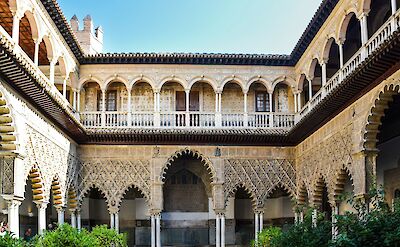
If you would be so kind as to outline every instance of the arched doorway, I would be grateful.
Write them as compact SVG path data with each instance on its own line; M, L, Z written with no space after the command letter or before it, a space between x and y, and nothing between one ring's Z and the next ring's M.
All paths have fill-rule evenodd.
M90 230L94 227L100 225L110 225L110 215L108 211L106 200L104 195L98 188L94 187L88 191L87 196L83 200L80 208L81 220L82 220L81 224L83 228ZM76 217L74 214L72 217Z
M164 178L163 194L164 200L164 210L162 214L162 225L161 240L163 246L193 246L210 245L210 236L212 228L212 194L211 183L212 179L208 171L199 156L195 156L192 152L186 152L181 154L170 163L170 167L166 171Z
M386 110L384 111L384 115L381 119L378 131L376 147L379 151L376 161L376 177L378 188L384 189L386 202L390 204L393 202L395 191L400 188L400 181L398 175L400 172L400 155L397 148L400 144L400 94L390 91L383 94L382 100L387 95L393 95L387 104Z
M344 64L360 49L362 45L361 36L361 29L360 22L357 18L355 14L356 13L350 13L346 18L344 23L347 23L347 26L343 26L346 28L344 33L343 34L345 38L345 41L343 45L343 62Z
M234 210L235 228L234 233L235 245L240 246L247 246L250 242L250 241L254 239L255 231L253 203L254 202L249 192L245 188L241 186L237 190L234 196Z
M370 11L367 18L368 24L368 38L371 38L378 29L388 20L392 13L390 0L372 0L371 2Z
M146 199L141 191L135 187L130 187L126 192L122 200L119 212L119 232L127 234L128 246L148 246L151 244L150 239L150 226L148 214L149 209L147 204Z
M291 202L291 198L289 193L285 188L281 186L277 186L269 195L265 201L264 212L264 226L276 226L283 227L290 224L294 224L294 217L293 206Z

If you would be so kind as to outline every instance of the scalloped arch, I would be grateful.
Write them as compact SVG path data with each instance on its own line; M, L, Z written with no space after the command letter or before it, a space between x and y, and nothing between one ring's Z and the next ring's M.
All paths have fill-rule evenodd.
M4 92L2 87L0 90L0 139L1 137L0 144L0 152L4 155L10 152L17 152L18 147L16 143L17 139L16 131L14 122L14 118L12 114L11 108L8 103L9 103L6 96L3 92Z
M349 179L354 189L354 186L353 177L348 167L344 166L343 166L335 172L335 179L333 192L333 196L336 202L337 201L339 200L339 196L344 192L344 187L347 181L347 177Z
M253 205L253 209L257 209L256 208L258 205L258 198L255 190L250 189L251 186L247 186L245 183L241 182L238 183L234 185L230 190L226 192L225 197L225 207L227 206L228 198L229 196L233 196L237 191L239 188L243 188L248 194L249 195Z
M385 85L383 89L379 91L371 107L371 109L365 121L364 128L364 136L362 145L365 151L377 151L376 145L378 140L377 141L377 136L379 129L380 125L382 124L381 119L384 115L385 110L389 108L389 104L393 99L393 95L400 93L400 86L398 80L396 83L392 83L388 85Z
M296 192L291 189L290 186L285 185L284 183L278 182L269 188L269 190L263 195L262 200L263 204L265 204L265 202L271 194L273 192L280 187L281 188L286 191L289 195L291 199L297 198L296 197Z
M43 176L38 166L35 164L30 170L28 174L28 179L29 179L31 183L33 196L32 200L35 202L41 202L45 200L46 200L45 191L44 181Z
M137 190L144 196L146 203L147 206L150 207L150 195L147 193L145 192L147 191L142 189L136 184L133 183L129 185L122 189L122 191L121 195L117 198L116 205L119 209L124 198L126 194L129 190L133 188Z
M188 155L201 161L204 166L207 170L210 175L211 181L213 182L217 182L217 174L215 169L211 161L205 156L198 151L187 148L185 148L175 152L172 156L170 156L162 168L161 171L159 178L160 181L165 181L165 175L169 167L170 166L178 159L184 155Z

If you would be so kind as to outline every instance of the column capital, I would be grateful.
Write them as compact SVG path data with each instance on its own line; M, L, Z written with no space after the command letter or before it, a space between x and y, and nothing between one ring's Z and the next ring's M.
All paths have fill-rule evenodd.
M151 216L161 216L161 214L162 210L160 209L150 209L149 212Z
M263 214L264 212L264 208L258 207L253 210L255 214Z
M55 208L57 212L65 212L66 208L65 206L56 206Z
M38 201L33 202L37 205L36 206L39 210L43 210L46 209L49 203L47 202L40 201L36 202Z
M319 63L321 67L327 64L329 59L330 58L325 58L321 59L321 61Z
M226 210L224 209L214 209L215 214L221 216L225 216L226 212Z
M346 39L344 38L339 38L336 42L338 46L343 46L343 44L344 44Z
M6 195L4 194L0 196L8 203L9 202L13 203L11 202L15 201L18 201L22 203L22 202L24 199L24 198L16 196L11 194L12 195Z
M71 213L69 214L76 214L77 210L76 208L71 208L67 210Z
M11 199L13 200L8 200L6 201L8 206L11 207L16 207L21 205L22 203L22 201L18 199Z
M364 10L364 11L360 13L357 17L357 19L361 20L362 19L368 17L370 10Z

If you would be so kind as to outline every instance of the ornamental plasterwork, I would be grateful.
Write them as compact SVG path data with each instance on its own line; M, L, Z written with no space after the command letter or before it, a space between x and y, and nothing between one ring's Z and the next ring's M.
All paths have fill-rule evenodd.
M44 186L43 196L46 201L49 199L50 195L51 186L53 179L58 178L58 182L60 183L62 193L62 197L65 198L66 186L68 168L71 164L70 162L76 163L76 159L67 151L58 146L52 141L40 133L28 126L26 129L27 137L25 165L24 177L27 178L30 171L34 166L39 168Z
M312 148L303 152L298 160L297 171L297 178L303 178L302 181L306 185L311 193L310 197L313 197L312 192L321 176L324 179L328 189L330 203L333 203L335 198L334 191L336 180L336 174L338 174L341 169L345 168L350 172L350 176L354 179L355 170L352 164L352 139L353 125L350 125L339 131L327 139L319 143L314 143Z
M86 193L88 193L91 188L95 187L101 191L104 194L109 210L117 212L124 195L130 187L136 187L144 196L147 201L150 199L150 164L149 160L120 160L100 159L98 160L86 160L82 161L79 172L79 181L78 190L79 202L81 203Z
M1 157L0 160L0 175L1 181L0 194L6 195L12 195L14 192L14 161L15 157Z
M224 163L225 169L224 175L225 181L224 185L225 197L225 201L228 197L233 196L238 187L242 186L249 192L255 204L255 207L263 207L266 199L273 190L279 186L281 186L293 196L296 191L296 173L293 160L279 159L264 160L252 159L227 159Z

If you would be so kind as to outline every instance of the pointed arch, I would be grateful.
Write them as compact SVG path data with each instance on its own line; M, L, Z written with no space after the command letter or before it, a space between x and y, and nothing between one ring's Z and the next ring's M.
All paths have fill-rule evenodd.
M313 185L312 191L311 194L311 202L314 207L322 205L323 201L323 194L324 188L326 188L328 192L328 200L331 205L332 205L332 200L330 200L330 193L327 182L326 178L321 174L320 173Z
M343 166L336 172L335 173L335 179L333 192L333 196L336 202L340 201L339 199L340 197L343 193L345 189L345 184L346 186L347 179L349 179L354 189L354 187L353 178L349 169L345 166Z
M276 189L282 188L284 191L288 193L290 198L293 199L297 198L296 197L296 192L292 190L292 188L283 183L279 182L273 185L266 191L262 197L262 205L264 205L266 201Z
M238 183L231 187L231 189L225 193L225 208L227 205L228 201L228 197L233 196L235 195L239 188L241 188L245 190L249 196L252 202L253 208L255 209L259 203L257 197L258 199L258 197L255 190L254 189L250 189L251 187L252 186L247 186L246 184L242 182L238 182Z
M212 182L217 182L218 178L217 179L217 174L213 164L212 163L207 157L199 152L200 151L189 149L190 148L185 148L175 152L174 154L169 157L163 166L159 177L159 181L165 182L165 176L168 169L176 160L184 155L188 155L201 161L201 162L207 170L210 175L210 178Z
M44 184L44 180L41 172L38 166L36 165L34 165L29 172L28 177L28 178L30 181L32 186L32 190L33 196L32 200L37 202L41 202L46 200L45 188Z
M78 201L77 190L75 188L71 187L68 190L68 205L69 209L74 210L78 208Z
M106 201L107 205L109 205L109 199L105 188L103 188L98 184L93 183L93 184L86 185L80 192L78 195L77 206L77 208L81 208L83 201L83 199L87 196L91 189L97 189L104 197Z
M53 179L51 186L51 192L53 196L53 202L54 206L59 206L64 205L64 199L63 195L62 186L60 182L58 174L57 173Z
M17 146L17 138L16 131L14 125L15 125L13 120L14 118L12 115L11 109L6 98L6 96L3 92L3 90L0 90L0 131L1 129L0 138L1 138L0 143L0 155L4 155L11 152L17 152L18 147Z
M364 131L364 136L362 146L365 151L369 151L376 152L377 150L377 136L379 132L379 128L382 124L382 118L385 114L385 110L387 110L391 101L393 101L393 96L400 93L400 86L398 82L387 85L385 85L383 89L379 91L377 96L376 96L370 111L365 121L364 128L363 133Z
M122 201L124 198L127 192L131 189L135 189L141 193L145 199L146 203L147 206L150 207L150 196L147 192L146 194L146 190L143 189L137 184L132 183L123 188L121 194L117 199L116 204L119 209L121 206Z
M302 181L300 186L298 186L297 199L297 204L300 205L304 206L308 204L309 204L309 197L310 199L308 188L307 190L306 184Z

